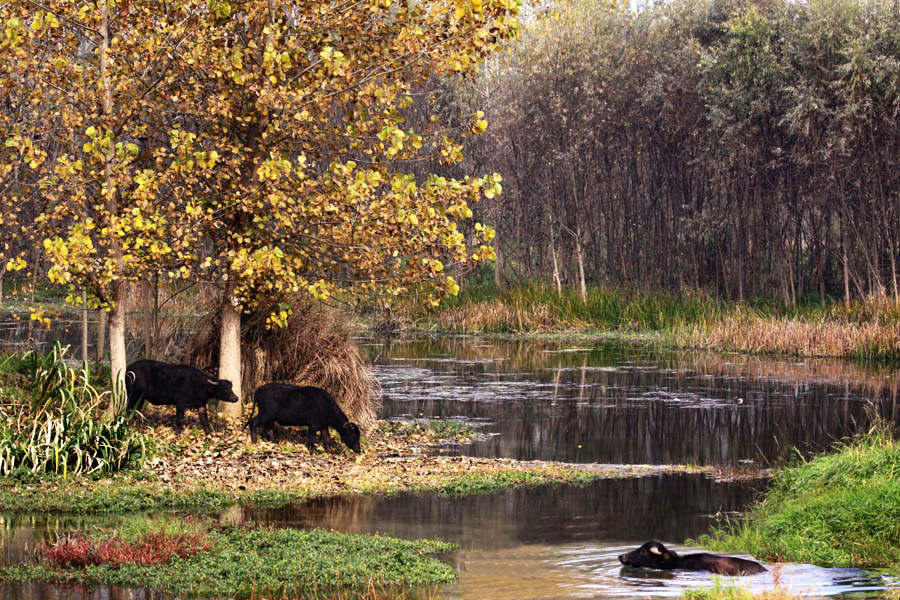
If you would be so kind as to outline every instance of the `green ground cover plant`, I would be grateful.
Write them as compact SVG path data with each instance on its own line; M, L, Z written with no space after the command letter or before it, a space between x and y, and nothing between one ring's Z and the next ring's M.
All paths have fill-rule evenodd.
M746 519L728 524L699 539L698 544L712 549L748 552L763 560L809 563L830 567L879 567L897 570L900 565L900 444L893 438L886 423L878 423L870 431L838 447L835 453L821 456L777 471L771 487L761 501L751 509Z
M8 580L43 580L157 589L173 595L181 595L243 598L281 596L319 597L355 591L400 590L450 583L457 578L453 569L432 555L454 551L455 545L435 540L410 541L373 535L348 535L318 530L303 530L247 525L219 525L209 522L201 526L191 523L181 531L146 528L142 532L86 533L72 534L38 551L39 562L0 570L0 578Z

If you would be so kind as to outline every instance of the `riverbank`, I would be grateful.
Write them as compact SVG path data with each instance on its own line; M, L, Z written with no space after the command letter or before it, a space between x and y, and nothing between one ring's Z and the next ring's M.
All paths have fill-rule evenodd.
M282 430L277 444L264 440L252 445L246 432L239 426L216 421L216 430L208 438L199 427L195 417L187 419L188 426L181 436L175 436L170 426L171 414L163 408L147 407L147 421L138 429L150 438L153 454L143 470L119 472L105 477L83 476L5 479L0 482L0 510L86 513L170 509L193 510L219 510L231 504L274 507L318 497L351 494L435 493L453 495L485 493L511 487L557 484L585 484L602 477L633 477L662 472L709 472L711 476L722 476L713 470L690 466L612 465L566 465L555 463L433 455L437 447L466 442L473 433L450 422L413 423L380 421L375 431L363 440L363 451L359 456L342 446L327 454L320 448L310 456L299 431Z
M414 312L411 318L417 327L430 331L465 333L551 334L613 336L666 346L690 349L780 354L802 357L831 357L876 360L900 361L900 304L888 298L873 298L851 304L807 304L796 307L783 307L773 303L729 303L700 293L628 292L598 288L589 289L585 299L575 290L557 291L546 286L525 285L503 289L485 285L466 287L459 297L447 300L438 311L431 313Z
M728 524L697 540L698 544L711 549L747 552L764 561L809 563L829 567L872 567L900 571L900 481L900 443L894 439L886 426L882 424L849 443L837 447L835 453L825 454L798 465L776 470L772 484L762 501L752 507L744 520Z

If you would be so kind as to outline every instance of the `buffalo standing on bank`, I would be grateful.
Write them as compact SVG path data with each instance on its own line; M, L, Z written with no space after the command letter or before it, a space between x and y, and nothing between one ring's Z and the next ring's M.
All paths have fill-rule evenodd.
M181 434L184 413L187 408L197 408L201 424L207 435L211 432L205 404L212 398L226 402L237 402L238 400L232 389L232 383L228 380L211 378L202 371L192 366L172 364L159 361L145 359L133 362L126 368L125 381L128 411L139 409L145 400L155 405L174 405L176 409L175 432Z
M257 442L257 429L265 430L270 440L274 441L274 423L284 426L306 426L308 429L306 445L312 455L317 433L322 432L324 448L329 444L330 437L328 432L329 426L339 432L342 442L355 452L360 453L360 428L354 423L350 422L335 400L327 391L317 387L275 383L270 383L257 388L254 394L254 408L259 411L256 417L251 416L248 422L252 442Z

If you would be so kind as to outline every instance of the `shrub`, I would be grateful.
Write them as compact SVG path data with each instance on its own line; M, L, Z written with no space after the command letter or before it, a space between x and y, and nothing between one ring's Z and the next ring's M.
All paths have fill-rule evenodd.
M5 476L15 473L51 473L63 475L82 473L107 473L131 466L139 466L149 453L146 438L129 427L123 408L107 407L109 392L101 393L91 384L87 371L70 369L64 362L65 349L57 342L49 354L42 358L29 352L21 363L30 373L30 398L26 401L0 407L0 473Z

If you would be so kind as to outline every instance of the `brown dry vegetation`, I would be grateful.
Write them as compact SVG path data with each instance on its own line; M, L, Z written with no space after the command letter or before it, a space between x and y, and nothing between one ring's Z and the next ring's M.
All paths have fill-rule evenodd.
M731 315L724 315L715 321L703 326L679 329L672 334L673 340L677 345L707 350L731 350L753 353L776 353L810 357L895 356L900 355L900 322L881 322L877 320L856 322L827 319L810 320L797 318L760 316L746 311L738 311Z
M456 332L476 332L480 331L524 333L531 332L548 332L587 328L587 324L562 317L550 306L542 304L510 304L497 299L473 303L469 303L443 310L434 316L434 321L441 330Z
M569 481L576 470L586 470L600 477L622 477L642 475L662 470L683 471L685 467L633 465L606 467L452 456L429 456L428 452L437 444L469 441L465 435L449 440L436 438L432 432L416 424L379 421L362 443L363 452L357 456L334 439L337 449L327 453L318 446L313 456L308 453L299 429L280 428L276 444L262 439L258 444L251 444L246 430L214 418L214 433L208 437L204 436L195 415L188 415L186 431L180 436L175 436L171 427L172 411L157 407L147 407L141 428L156 441L159 452L148 468L155 474L153 481L143 482L147 487L188 491L203 487L234 492L262 490L304 492L311 496L362 493L407 491L438 487L462 476L489 475L512 471L537 474L547 481Z
M266 328L267 311L242 316L241 333L243 396L247 404L251 401L254 390L263 383L278 382L317 386L326 389L333 395L349 418L367 432L374 427L380 405L380 386L364 362L351 338L353 332L345 316L326 306L309 302L297 302L285 326L280 328ZM219 314L212 311L202 319L185 352L185 362L215 373L218 361Z

